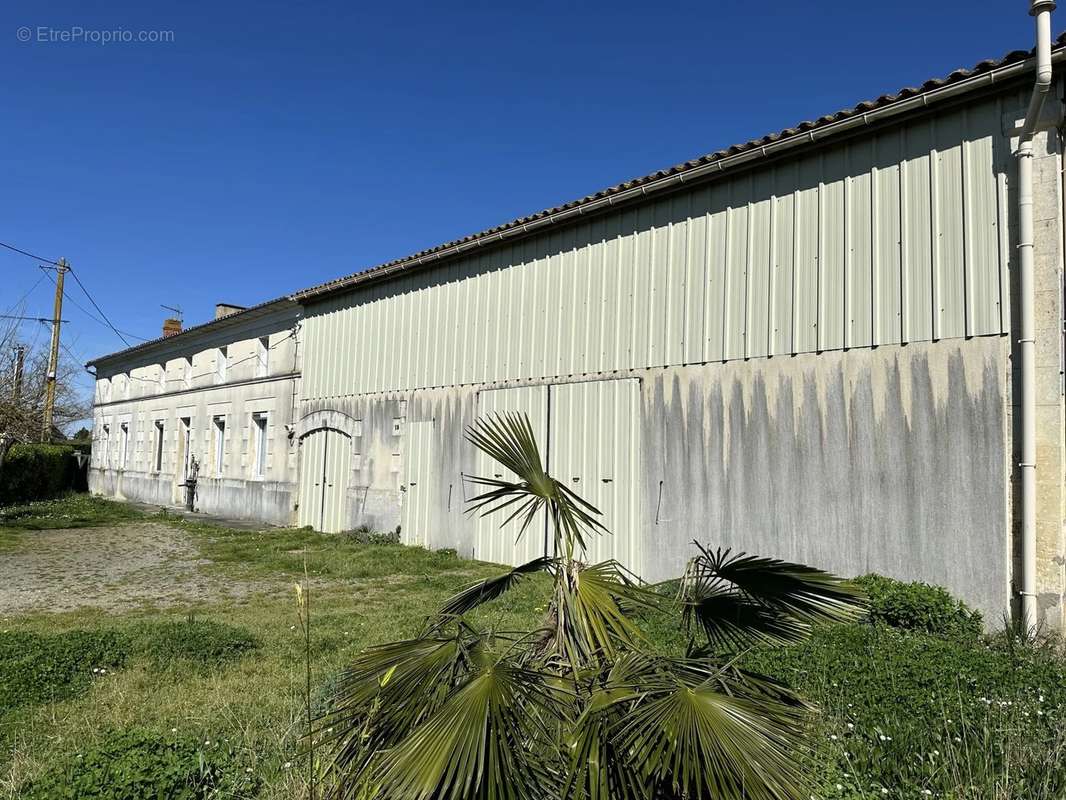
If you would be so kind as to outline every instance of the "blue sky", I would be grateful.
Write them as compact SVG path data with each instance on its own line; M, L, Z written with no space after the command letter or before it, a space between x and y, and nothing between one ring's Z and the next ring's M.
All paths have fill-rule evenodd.
M1022 0L871 3L837 2L692 3L464 4L297 2L149 3L8 2L0 13L0 65L4 147L0 148L0 239L50 258L66 256L118 328L146 337L159 335L163 304L183 306L188 324L209 319L216 301L251 304L419 250L755 136L1029 45L1033 31ZM80 357L99 355L123 346L110 330L69 305L64 339ZM147 44L38 41L38 27L61 32L77 26L85 30L173 31L173 42ZM32 260L0 251L0 306L8 306L41 277ZM30 293L26 313L49 313L51 298L46 281ZM17 41L20 26L31 28L31 42ZM72 298L89 307L75 286Z

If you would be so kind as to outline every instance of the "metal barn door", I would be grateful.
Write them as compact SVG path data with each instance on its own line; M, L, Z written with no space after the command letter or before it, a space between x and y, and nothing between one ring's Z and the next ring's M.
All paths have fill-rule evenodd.
M321 429L310 433L304 439L301 449L299 524L325 532L338 532L345 529L347 518L347 480L350 467L350 438L346 435L333 429Z
M636 574L641 574L641 522L639 514L640 420L639 380L625 379L556 385L551 386L549 469L552 475L602 512L600 519L610 533L588 536L584 560L594 564L614 558Z
M477 516L474 558L481 560L518 566L546 554L545 519L543 514L528 527L520 540L516 541L521 524L513 520L501 529L501 524L514 509L509 509L486 516ZM495 413L524 412L528 417L544 459L547 447L548 391L547 386L533 386L483 391L478 394L478 418L485 417ZM513 479L515 475L478 450L475 475L481 477ZM469 498L481 493L486 488L472 483L465 483L465 497Z
M401 524L401 541L408 545L428 546L431 532L435 524L439 498L440 471L434 459L434 421L407 423L404 439L404 472Z

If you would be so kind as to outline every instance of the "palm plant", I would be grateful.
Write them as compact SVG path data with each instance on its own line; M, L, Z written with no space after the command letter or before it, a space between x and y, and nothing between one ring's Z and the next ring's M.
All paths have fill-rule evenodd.
M467 431L467 440L515 474L515 479L475 478L483 491L469 503L472 513L503 513L519 523L520 537L546 512L554 537L554 555L541 557L462 590L429 619L417 638L370 647L342 674L326 724L332 729L334 795L339 798L399 800L656 800L808 797L804 768L810 707L783 684L739 667L738 656L751 644L796 642L816 623L852 619L860 609L857 593L841 580L812 567L698 547L675 591L641 584L614 560L590 565L580 560L589 537L606 533L598 510L546 472L528 418L512 413L480 420ZM516 632L479 628L467 613L498 597L535 572L551 576L551 593L539 628ZM654 652L641 625L651 615L674 615L685 646L674 656Z

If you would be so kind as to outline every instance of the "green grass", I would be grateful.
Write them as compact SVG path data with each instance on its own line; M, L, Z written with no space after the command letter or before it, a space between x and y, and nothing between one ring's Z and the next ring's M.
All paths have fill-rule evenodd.
M318 696L353 655L368 644L416 635L426 615L462 586L498 571L498 567L458 559L453 553L437 553L391 544L362 544L351 537L325 535L303 530L240 531L152 515L151 521L168 520L190 534L206 560L204 574L240 582L261 582L261 590L244 597L174 609L143 608L116 614L93 609L57 614L34 614L3 620L4 630L51 639L59 634L82 635L86 632L121 631L127 652L120 665L104 674L79 673L76 690L54 700L0 709L0 796L15 797L23 784L66 763L72 749L104 748L117 731L137 730L159 736L172 734L202 741L228 740L238 749L237 761L263 781L259 797L291 800L305 791L306 760L300 757L303 705L304 655L293 584L304 579L305 562L310 586L311 654L315 692ZM183 637L159 634L183 623L191 612L199 622L220 624L246 632L258 646L223 664L200 664L181 657ZM72 517L107 525L121 519L122 506L74 498L11 517L33 531L49 518L66 527ZM509 629L532 623L540 583L532 580L510 596L479 614L480 623ZM0 662L0 682L7 680Z
M928 797L956 800L1058 800L1066 795L1066 664L1055 640L1041 647L1014 645L1002 636L977 640L894 629L880 624L839 626L821 629L808 641L788 648L758 648L744 659L744 666L775 675L791 684L822 709L816 741L826 780L819 797L828 798Z
M46 787L74 780L79 754L97 765L117 758L136 780L140 764L158 764L169 773L195 754L226 780L243 775L269 800L306 797L308 764L302 750L304 653L293 586L307 575L310 602L313 705L322 710L337 673L366 645L417 635L426 616L459 587L499 571L498 567L395 544L301 530L237 531L169 516L145 516L108 502L77 497L0 511L12 547L32 546L32 532L51 520L59 526L109 524L146 519L169 522L187 533L202 554L204 578L253 586L253 592L178 608L142 608L116 613L95 609L4 618L0 624L0 686L0 740L0 796L14 797L36 780L35 797L64 797ZM951 638L881 626L853 625L819 631L809 642L785 649L759 649L748 654L747 663L794 684L824 711L816 724L818 798L856 799L934 797L955 800L1051 799L1066 791L1066 668L1058 654L1001 640ZM480 624L506 630L532 628L547 597L547 578L536 575L473 615ZM682 642L673 619L654 614L643 622L655 648L680 654Z
M109 525L145 517L142 513L125 504L85 494L71 494L61 498L0 507L0 545L13 546L18 540L18 532L66 528L80 528Z

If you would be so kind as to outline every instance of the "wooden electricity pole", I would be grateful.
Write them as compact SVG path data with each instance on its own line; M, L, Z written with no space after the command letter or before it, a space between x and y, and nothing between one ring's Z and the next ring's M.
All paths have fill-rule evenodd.
M22 344L15 347L15 367L12 396L12 403L17 407L21 400L23 378L25 354L25 348Z
M60 331L63 295L64 278L69 266L65 259L61 258L57 263L57 275L49 364L46 379L46 392L42 428L42 442L50 441L52 433L60 341Z

